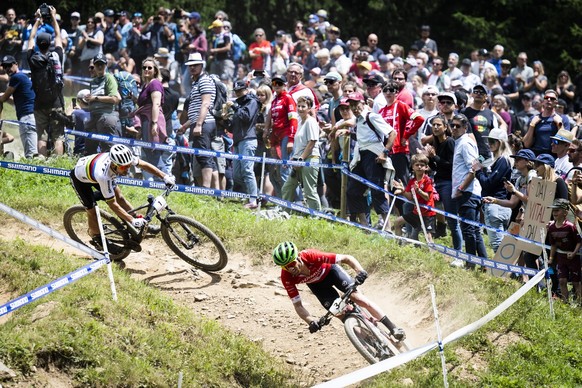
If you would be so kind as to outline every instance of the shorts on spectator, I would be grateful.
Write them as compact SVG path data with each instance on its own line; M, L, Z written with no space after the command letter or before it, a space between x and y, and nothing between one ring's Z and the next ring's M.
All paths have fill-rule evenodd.
M418 215L411 212L412 213L405 213L403 216L404 220L408 223L415 229L421 229L420 219ZM424 225L425 225L427 233L433 234L435 230L435 216L423 216Z
M221 152L225 153L225 147L224 140L220 137L216 137L212 140L211 145L211 149L214 151ZM219 174L224 174L226 169L226 159L224 158L216 158L215 161Z
M64 130L64 125L57 120L51 117L51 112L59 110L62 114L63 110L62 108L49 108L47 109L35 109L34 114L38 139L38 140L43 141L48 141L50 135L50 139L53 143L57 141L65 141ZM50 134L48 134L50 125Z

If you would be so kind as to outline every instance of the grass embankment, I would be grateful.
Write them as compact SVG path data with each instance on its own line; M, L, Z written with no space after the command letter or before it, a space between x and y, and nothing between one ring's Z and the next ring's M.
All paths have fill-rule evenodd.
M78 382L87 384L132 385L122 371L146 385L172 385L180 369L198 385L229 385L238 381L241 385L278 386L286 384L278 362L267 358L252 344L225 332L216 324L202 320L182 311L154 290L119 274L121 287L136 298L128 306L114 304L110 299L105 274L97 274L94 282L81 281L15 313L11 321L0 328L0 356L3 361L20 360L16 367L23 372L32 365L43 365L43 354L67 356L60 365L69 367ZM365 234L343 225L295 217L288 221L258 221L239 205L176 192L169 199L176 212L194 216L209 226L222 238L229 252L240 252L255 259L256 264L269 264L271 250L277 242L291 238L301 247L317 246L330 251L348 252L360 259L366 268L390 279L401 292L400 297L430 319L427 291L429 283L436 285L442 325L446 318L460 323L455 328L480 318L519 287L517 282L493 278L485 274L449 268L448 261L423 249L408 246L402 247L373 235ZM445 351L451 386L574 386L582 384L582 334L579 310L557 303L555 321L550 321L545 296L532 292L497 319L475 334L447 347ZM64 210L77 201L66 179L12 171L0 170L0 201L58 229ZM16 295L33 288L67 271L65 264L71 269L80 266L81 262L51 254L55 259L45 261L31 254L23 244L11 249L7 246L0 273L10 292ZM372 387L401 386L407 377L417 386L438 386L442 384L439 359L435 351L428 355L371 382ZM31 323L31 312L50 301L58 303L47 318ZM123 191L134 204L142 202L146 196L142 189L124 187ZM72 166L71 160L56 160L55 166ZM93 336L97 344L86 342ZM25 341L15 341L18 337L29 338ZM104 374L110 374L111 379L103 380ZM14 342L19 347L5 347ZM19 254L21 248L26 250L23 256Z

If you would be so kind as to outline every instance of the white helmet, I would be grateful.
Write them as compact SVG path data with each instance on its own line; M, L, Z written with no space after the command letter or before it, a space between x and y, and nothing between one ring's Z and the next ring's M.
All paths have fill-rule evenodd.
M134 156L130 148L124 145L120 144L115 144L117 145L112 146L109 153L112 161L116 164L120 166L127 166L131 164L134 160Z
M83 89L79 91L76 98L81 101L87 104L88 102L86 99L86 97L90 95L90 90L88 89Z

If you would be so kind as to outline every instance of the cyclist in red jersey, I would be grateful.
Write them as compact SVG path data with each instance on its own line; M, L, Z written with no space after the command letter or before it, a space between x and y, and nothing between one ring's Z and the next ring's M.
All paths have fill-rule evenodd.
M272 86L276 95L272 103L271 108L265 124L264 139L266 145L270 140L271 148L271 157L283 160L288 160L293 148L294 138L298 124L297 105L295 101L285 88L287 81L285 76L274 75L272 79ZM291 170L290 166L277 164L271 166L272 174L271 179L278 196L282 195L282 186L286 182Z
M355 279L362 285L368 275L356 258L350 255L323 252L315 249L307 249L299 252L294 242L282 242L273 250L273 259L276 264L282 267L281 274L281 280L287 292L293 303L296 313L309 325L309 329L312 334L320 329L318 318L311 315L303 305L296 284L305 283L318 299L325 309L329 309L339 294L336 289L346 292L349 286L353 284L355 280L338 264L345 263L357 272ZM356 291L350 297L355 303L369 311L374 318L383 323L397 340L402 340L406 338L404 330L397 327L386 315L377 304L365 297L362 292Z

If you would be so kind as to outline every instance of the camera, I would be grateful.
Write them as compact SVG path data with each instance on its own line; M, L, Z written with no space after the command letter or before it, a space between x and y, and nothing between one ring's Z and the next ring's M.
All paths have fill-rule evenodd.
M51 24L52 20L51 11L49 6L45 3L44 3L40 5L39 9L41 17L42 18L44 23L49 24Z
M263 70L254 70L254 74L253 72L254 77L260 78L264 78L265 76L265 71Z
M75 124L74 120L73 120L72 116L67 115L60 111L52 111L49 116L53 120L63 125L67 128L74 128Z

